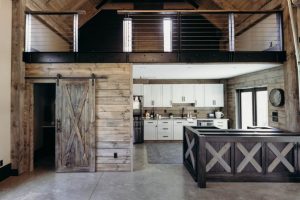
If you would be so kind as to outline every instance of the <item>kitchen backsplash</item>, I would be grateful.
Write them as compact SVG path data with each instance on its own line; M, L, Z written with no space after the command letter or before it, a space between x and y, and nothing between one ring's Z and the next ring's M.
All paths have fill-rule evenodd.
M169 108L154 108L154 113L162 115L164 117L168 117L171 112L174 116L175 117L179 116L180 117L182 113L182 108L184 108L184 115L185 117L188 113L189 111L192 115L192 117L203 118L207 118L207 114L210 113L214 112L216 110L221 110L222 112L222 108L197 108L193 106L195 105L189 104L184 104L186 105L180 104L173 104L173 107ZM143 108L144 114L145 112L146 109L150 114L153 109L152 107L145 107L147 108ZM226 117L227 116L223 117L226 118ZM195 111L197 112L194 112Z

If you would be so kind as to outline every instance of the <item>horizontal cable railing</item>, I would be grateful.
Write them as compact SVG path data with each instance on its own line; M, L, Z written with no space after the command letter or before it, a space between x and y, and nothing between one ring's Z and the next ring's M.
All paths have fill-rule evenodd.
M220 11L204 12L198 11L192 12L190 11L184 12L133 12L120 12L124 15L123 22L123 33L117 35L123 35L123 48L123 52L171 52L194 51L225 51L229 52L240 51L283 51L282 13L279 11L260 11L254 12ZM75 12L54 13L48 12L31 12L26 14L26 38L25 48L26 52L78 52L78 27L79 13ZM110 49L105 52L111 52Z
M224 12L202 13L180 13L166 14L144 12L127 13L126 20L131 19L132 23L132 45L131 52L165 52L165 40L171 40L171 52L186 51L201 51L205 50L220 51L283 51L282 42L282 25L281 12L268 12L264 13L260 12L257 13L253 12L249 13L245 12L237 13ZM171 20L171 37L166 37L164 23L166 19Z

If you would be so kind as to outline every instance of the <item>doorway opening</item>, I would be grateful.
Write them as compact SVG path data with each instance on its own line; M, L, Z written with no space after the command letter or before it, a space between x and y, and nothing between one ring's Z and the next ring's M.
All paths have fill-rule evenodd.
M246 129L253 126L264 127L268 127L268 92L266 87L261 87L263 88L257 88L241 89L237 90L238 120L238 128L245 129Z
M34 143L34 168L37 169L41 168L44 169L49 169L54 170L55 168L55 108L56 84L51 83L44 84L40 83L38 84L34 84L34 139L33 137Z

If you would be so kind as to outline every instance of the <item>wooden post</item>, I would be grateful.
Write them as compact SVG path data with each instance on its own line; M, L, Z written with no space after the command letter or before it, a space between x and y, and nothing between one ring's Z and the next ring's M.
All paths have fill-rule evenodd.
M24 80L25 70L25 65L22 60L22 55L24 48L24 36L25 14L25 8L26 0L13 0L12 3L12 55L11 78L11 161L13 170L17 170L16 173L20 174L25 171L24 167L22 163L23 159L24 136L23 123L23 111L25 79Z
M298 88L299 87L297 74L298 74L294 47L292 39L292 30L290 22L289 23L290 18L288 8L287 1L283 1L282 4L283 9L284 29L284 34L285 38L284 43L284 48L287 53L287 61L284 65L284 71L285 93L285 98L286 126L289 131L296 132L300 131L300 125L299 106L298 108L299 103Z

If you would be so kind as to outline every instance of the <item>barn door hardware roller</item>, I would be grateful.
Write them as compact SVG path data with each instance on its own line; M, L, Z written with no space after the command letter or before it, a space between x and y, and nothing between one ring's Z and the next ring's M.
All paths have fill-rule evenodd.
M92 86L96 85L95 84L96 75L93 73L91 75L92 82Z
M59 85L59 79L63 78L62 77L62 75L61 74L57 74L56 81L58 87Z

